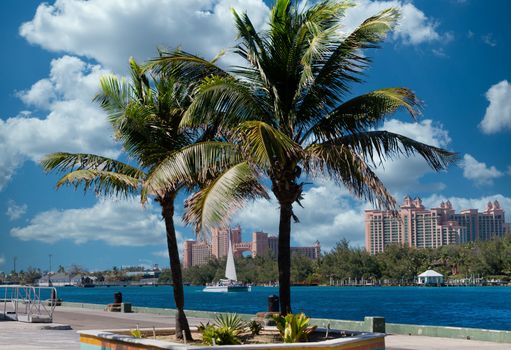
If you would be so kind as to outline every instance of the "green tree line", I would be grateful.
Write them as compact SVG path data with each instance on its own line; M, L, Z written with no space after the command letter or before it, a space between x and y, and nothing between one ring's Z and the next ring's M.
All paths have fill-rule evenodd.
M348 240L341 240L331 251L324 253L318 261L299 255L293 255L291 263L291 283L296 284L326 284L353 281L381 282L390 284L412 282L417 275L428 269L433 269L449 278L459 279L477 277L490 279L495 278L509 282L511 275L511 234L486 241L480 241L457 245L448 245L433 249L419 249L397 245L388 245L383 253L371 255L363 248L350 246ZM238 279L248 283L259 284L271 283L278 280L277 260L271 256L258 256L254 258L248 257L235 257ZM186 283L201 285L217 281L224 276L226 260L222 259L212 259L206 264L185 269L183 276ZM164 272L159 279L165 283L169 276Z

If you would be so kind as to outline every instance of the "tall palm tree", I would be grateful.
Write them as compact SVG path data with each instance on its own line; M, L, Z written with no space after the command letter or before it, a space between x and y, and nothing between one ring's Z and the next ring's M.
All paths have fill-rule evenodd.
M97 193L121 195L140 195L144 203L150 195L160 204L162 217L165 221L167 245L173 284L174 299L176 306L176 337L191 339L191 335L184 309L184 297L181 267L174 223L175 198L181 189L192 189L202 182L215 175L215 169L222 164L222 159L232 159L225 164L239 163L240 159L231 150L231 145L213 141L209 135L216 134L210 130L177 129L185 111L190 102L193 83L180 80L176 75L162 73L149 75L131 58L130 65L132 78L130 83L113 76L106 76L101 78L101 92L94 98L108 114L116 136L130 160L137 164L133 165L96 155L88 154L55 153L46 156L41 163L44 170L66 173L57 183L57 189L66 184L76 187L83 186L85 190L92 189ZM195 79L199 79L212 73L206 69L200 72L195 71ZM161 182L162 174L173 174L173 182ZM250 187L249 193L257 193L257 183L254 179L254 187Z
M230 130L229 141L239 146L245 161L250 165L254 175L265 175L271 183L271 189L280 206L278 256L281 314L291 313L290 282L290 253L291 219L298 220L293 211L294 202L300 204L303 190L302 172L311 177L326 175L358 197L364 198L381 207L395 208L396 203L373 169L386 159L419 154L436 171L444 169L455 160L455 154L414 140L399 134L381 130L382 120L399 109L407 111L414 119L420 114L421 104L413 92L406 88L383 88L350 98L350 85L362 82L363 71L371 64L365 50L379 47L386 35L396 24L400 13L394 9L389 9L367 19L351 33L343 34L341 21L346 9L352 5L345 1L325 0L300 10L297 0L276 0L271 12L267 29L257 32L246 14L233 12L240 42L235 51L244 61L244 65L229 72L219 70L215 76L206 78L198 87L194 100L185 114L181 126L205 127L218 124L221 130ZM229 191L228 176L222 175L198 193L188 204L189 210L186 219L200 226L212 225L225 219L237 202L216 206ZM177 62L189 72L204 68L207 62L189 54L177 53L161 57L156 63L162 67Z

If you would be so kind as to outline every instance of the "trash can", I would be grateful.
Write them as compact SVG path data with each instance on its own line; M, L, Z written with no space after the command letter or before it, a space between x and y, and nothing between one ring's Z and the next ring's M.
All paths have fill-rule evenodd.
M122 302L122 293L120 292L116 292L118 293L114 293L114 303L119 304L123 303Z
M279 312L280 307L279 306L279 297L275 295L270 295L268 298L268 312Z

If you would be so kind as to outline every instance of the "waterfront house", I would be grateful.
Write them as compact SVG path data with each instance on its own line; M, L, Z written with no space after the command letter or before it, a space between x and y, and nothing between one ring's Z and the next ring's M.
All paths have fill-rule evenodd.
M444 282L444 276L441 274L433 270L428 270L418 275L418 284L421 285L442 285Z
M46 275L40 278L36 283L39 286L45 287L52 286L56 287L71 286L90 286L94 284L95 277L86 276L79 274L75 275L71 275L67 273L56 273L51 275Z

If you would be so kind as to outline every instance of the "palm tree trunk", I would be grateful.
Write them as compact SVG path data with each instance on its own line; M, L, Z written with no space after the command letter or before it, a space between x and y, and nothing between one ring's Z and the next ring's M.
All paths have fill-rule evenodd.
M280 314L285 315L292 312L291 309L290 280L291 258L290 243L291 229L292 207L292 203L280 203L280 213L278 249L278 259L279 281Z
M163 197L158 199L162 207L162 215L164 219L166 228L166 233L171 272L172 276L174 300L175 302L177 311L175 316L176 332L176 337L182 340L184 336L188 340L192 340L192 338L187 318L184 312L184 295L182 273L178 247L173 219L174 211L174 200L177 193L171 192L167 192Z

